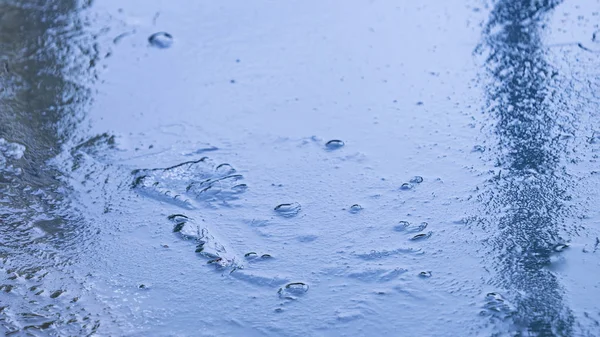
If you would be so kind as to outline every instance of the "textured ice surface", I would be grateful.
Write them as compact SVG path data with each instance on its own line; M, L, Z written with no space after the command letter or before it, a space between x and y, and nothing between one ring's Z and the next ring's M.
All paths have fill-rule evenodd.
M596 274L600 273L598 134L598 1L440 1L418 2L368 1L203 2L184 0L176 4L152 0L76 2L0 0L0 334L60 335L377 336L597 336L600 319Z
M0 172L17 174L21 172L19 168L15 168L10 164L14 161L22 158L25 152L25 146L17 143L12 143L7 141L3 138L0 138Z

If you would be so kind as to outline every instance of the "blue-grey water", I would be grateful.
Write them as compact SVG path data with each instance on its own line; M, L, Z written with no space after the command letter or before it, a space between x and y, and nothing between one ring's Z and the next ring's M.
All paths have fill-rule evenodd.
M600 126L600 1L541 0L393 1L324 1L0 0L0 335L25 336L600 336Z

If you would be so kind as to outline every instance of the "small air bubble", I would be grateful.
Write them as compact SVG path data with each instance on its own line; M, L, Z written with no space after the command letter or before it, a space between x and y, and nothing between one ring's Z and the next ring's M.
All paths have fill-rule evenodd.
M432 275L431 271L423 271L419 273L419 277L424 278L428 278L432 276Z
M341 140L331 140L326 143L326 148L330 150L333 150L338 149L344 146L346 144Z
M350 212L353 213L357 213L361 211L363 209L361 205L357 204L355 204L350 207Z
M50 298L56 298L58 297L66 291L63 290L58 290L54 292L50 295Z
M187 221L189 218L186 216L182 214L173 214L168 216L168 219L172 221L177 222Z
M560 244L556 244L553 249L556 252L561 252L565 250L565 249L569 247L568 245L563 243L558 243Z
M424 233L418 234L410 239L414 241L421 240L429 238L432 234L431 232L430 232L426 234Z
M400 221L394 228L395 231L403 231L407 229L410 225L411 224L407 221Z
M419 184L423 182L423 178L420 176L414 176L414 177L410 179L410 183Z
M274 210L279 214L284 217L291 217L295 216L299 213L301 209L301 205L299 203L295 202L293 203L287 203L281 204L275 207Z
M481 153L485 152L485 147L484 147L480 145L475 145L472 149L471 153L472 152L481 152Z
M279 296L282 298L288 299L292 299L292 300L297 298L297 296L301 296L309 290L309 286L306 284L302 282L292 282L294 283L289 283L283 287L281 287L278 291Z
M167 219L175 223L173 230L173 232L180 232L189 219L188 217L182 214L173 214L167 217L169 218Z
M149 43L153 46L161 49L165 49L171 47L173 43L173 38L171 34L164 32L159 32L152 34L148 39Z
M236 171L231 165L227 163L223 163L223 164L218 165L215 170L217 173L226 175L235 173Z
M501 301L503 302L504 300L502 296L502 295L499 294L494 292L491 292L486 294L486 299L490 299L494 300Z
M421 231L427 228L428 224L427 222L422 222L416 229L417 231Z
M413 188L414 186L413 184L409 183L403 183L400 188L402 190L409 190Z

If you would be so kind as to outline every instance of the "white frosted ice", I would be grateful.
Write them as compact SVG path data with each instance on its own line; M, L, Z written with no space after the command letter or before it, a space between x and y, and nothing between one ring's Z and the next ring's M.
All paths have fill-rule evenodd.
M10 163L11 161L18 160L22 158L26 149L26 147L20 144L16 143L7 142L4 138L0 138L0 170L5 171L14 171Z

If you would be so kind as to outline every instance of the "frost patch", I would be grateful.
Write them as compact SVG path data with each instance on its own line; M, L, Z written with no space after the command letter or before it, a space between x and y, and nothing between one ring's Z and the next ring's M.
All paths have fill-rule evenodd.
M0 172L7 172L16 174L20 174L21 171L20 168L13 168L10 164L11 161L19 160L23 157L26 147L20 144L8 142L4 138L0 138Z

